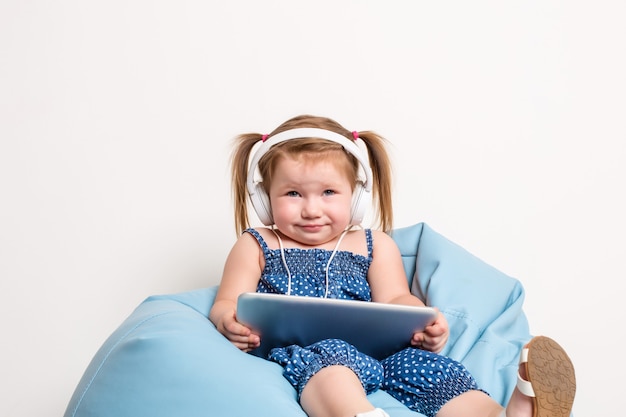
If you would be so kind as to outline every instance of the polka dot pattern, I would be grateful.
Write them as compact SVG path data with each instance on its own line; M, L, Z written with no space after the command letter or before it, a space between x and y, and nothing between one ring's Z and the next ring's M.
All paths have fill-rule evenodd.
M467 391L477 389L477 383L462 364L447 357L415 348L408 348L393 355L380 362L360 352L353 346L341 340L328 339L306 347L293 346L273 349L268 358L282 365L285 378L295 387L299 395L309 379L325 366L342 365L354 371L368 394L381 388L412 410L417 411L429 417L433 417L442 406L451 399ZM371 229L365 229L368 252L367 257L346 251L337 251L329 268L329 298L335 298L371 301L371 293L367 278L367 272L372 260L373 243ZM332 252L324 249L309 249L285 248L285 256L288 267L292 274L292 294L299 296L323 297L325 292L325 269ZM255 237L262 249L266 264L257 288L258 292L287 294L288 276L281 259L280 249L270 249L260 234L254 229L245 230Z
M365 301L371 301L371 294L367 278L367 272L371 263L373 243L371 229L365 230L368 253L367 257L347 251L338 250L329 267L329 283L328 298L360 300ZM299 296L324 297L326 286L325 270L332 252L324 249L311 249L285 248L285 259L292 276L291 286L293 295ZM256 292L286 294L288 290L288 276L281 259L280 249L270 249L260 234L254 229L245 230L257 239L265 257L265 266L259 283Z
M433 417L443 405L453 398L465 392L478 389L477 383L471 375L462 364L447 357L415 348L408 348L383 360L384 378L382 389L411 409L429 417Z
M378 361L360 352L353 346L341 340L335 339L327 339L304 348L294 345L284 348L272 349L268 358L280 364L284 367L283 375L296 388L299 398L303 388L312 376L325 367L335 365L345 366L352 370L359 378L365 390L369 394L379 389L382 383L384 374L382 366Z

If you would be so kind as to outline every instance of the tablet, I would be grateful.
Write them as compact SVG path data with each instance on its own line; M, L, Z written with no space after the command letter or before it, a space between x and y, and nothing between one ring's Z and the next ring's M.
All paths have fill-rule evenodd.
M437 314L435 308L409 306L351 300L345 300L263 293L243 293L238 297L237 320L250 328L261 337L261 346L250 353L265 358L273 347L283 347L293 344L306 346L324 339L335 338L343 340L353 345L360 351L377 359L383 359L409 345L413 332L422 330L436 320Z

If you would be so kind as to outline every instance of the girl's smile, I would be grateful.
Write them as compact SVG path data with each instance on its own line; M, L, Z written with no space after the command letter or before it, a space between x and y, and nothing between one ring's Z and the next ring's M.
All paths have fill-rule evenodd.
M352 186L345 174L330 160L315 160L283 158L276 165L269 194L275 225L286 236L305 245L320 245L333 240L349 225L351 212Z

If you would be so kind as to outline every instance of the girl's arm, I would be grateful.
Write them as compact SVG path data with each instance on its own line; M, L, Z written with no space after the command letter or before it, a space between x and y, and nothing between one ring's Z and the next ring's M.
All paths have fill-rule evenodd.
M408 285L400 252L395 242L389 235L379 231L373 231L374 246L372 255L373 259L368 272L368 281L370 285L372 296L372 301L394 304L425 306L424 302L411 293ZM411 345L435 352L440 352L444 347L449 335L448 323L443 314L439 312L438 318L422 332L415 332L411 340Z
M209 318L220 332L238 348L247 352L259 346L260 342L259 336L252 333L250 329L238 322L236 318L237 297L244 292L256 292L262 269L263 256L257 241L248 233L244 233L235 243L227 258L219 288L213 306L210 311Z

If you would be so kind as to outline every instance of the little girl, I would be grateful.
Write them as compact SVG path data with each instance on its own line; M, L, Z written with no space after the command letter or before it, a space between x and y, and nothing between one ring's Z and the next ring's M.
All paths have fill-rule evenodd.
M391 169L384 139L373 132L350 132L334 121L326 118L305 115L288 120L269 135L245 134L237 138L232 168L236 229L241 234L227 258L220 287L209 317L221 333L242 351L249 352L260 345L260 337L237 321L236 302L240 293L253 291L424 306L423 302L410 293L397 245L387 233L392 228ZM384 390L411 409L427 416L450 417L565 417L570 415L575 391L574 371L570 360L558 344L547 337L534 337L522 352L519 381L505 410L484 392L461 363L439 354L445 345L449 334L448 322L440 312L437 320L423 331L413 334L409 347L379 362L341 340L324 340L309 346L292 346L272 349L268 359L284 366L284 377L296 388L301 406L309 417L389 416L384 410L375 408L366 396L380 388ZM365 209L370 203L370 195L374 200L379 230L359 229ZM260 220L269 227L250 229L247 208L248 196Z

